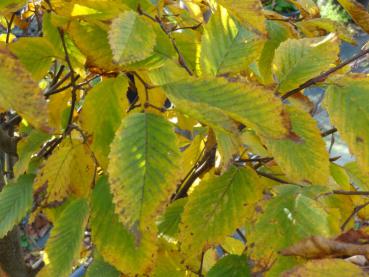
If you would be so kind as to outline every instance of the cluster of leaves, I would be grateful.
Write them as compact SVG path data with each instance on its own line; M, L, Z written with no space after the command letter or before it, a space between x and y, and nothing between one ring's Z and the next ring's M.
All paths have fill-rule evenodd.
M320 18L318 8L312 0L290 0L300 12L300 18L294 20L264 9L259 0L181 0L73 0L33 1L18 14L25 1L8 0L0 2L0 9L7 33L0 46L0 106L3 111L11 109L23 118L16 131L22 138L18 145L19 160L14 167L15 179L0 192L0 237L4 236L29 212L31 221L37 213L43 212L54 225L45 250L45 266L38 276L68 276L84 252L81 248L86 228L91 229L94 259L87 276L204 276L250 276L252 271L276 277L284 272L288 276L324 276L338 271L337 276L359 276L364 273L360 268L339 258L357 253L347 245L345 253L332 238L353 225L357 212L365 220L369 189L369 77L350 72L350 63L369 52L365 51L349 61L340 62L339 49L341 40L355 43L349 32L337 22ZM316 107L304 94L304 89L313 85L326 88L323 104L333 125L331 130L320 130L313 116ZM323 138L338 131L357 160L342 167L330 156ZM35 15L39 21L41 36L16 38L9 35L12 28L22 20L22 13L26 19ZM369 31L369 13L353 0L339 0L342 5L365 31ZM367 245L361 247L360 254L369 254ZM315 256L327 259L306 261Z

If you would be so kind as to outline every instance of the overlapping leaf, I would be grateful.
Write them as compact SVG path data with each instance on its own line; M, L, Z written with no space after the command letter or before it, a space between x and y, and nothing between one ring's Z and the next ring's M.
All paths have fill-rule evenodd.
M12 229L15 224L19 223L26 214L32 207L33 202L32 189L32 185L34 176L30 175L21 175L15 183L11 183L5 186L0 193L0 238L2 238Z
M338 1L351 16L355 23L359 25L362 29L368 33L369 33L369 14L365 6L357 1L353 0L338 0Z
M183 213L184 207L187 202L187 198L182 198L184 199L179 199L170 204L167 208L165 212L159 219L157 223L158 225L158 230L160 234L171 237L176 237L177 234L179 230L179 225L181 217Z
M135 229L145 226L149 226L157 212L167 202L169 197L174 191L176 187L176 173L179 167L179 152L176 145L176 139L172 125L160 116L148 113L139 113L130 115L124 119L116 134L115 138L111 145L111 151L109 157L110 162L108 169L111 188L116 209L121 221L131 229Z
M66 138L58 148L54 150L51 156L46 160L44 165L38 173L35 180L35 190L47 185L47 202L61 201L70 194L81 196L88 195L93 181L95 169L95 165L90 152L87 146L79 141Z
M299 137L294 139L290 138L282 139L265 139L264 141L276 161L290 180L297 182L304 181L317 184L324 184L328 181L329 171L329 156L326 150L325 143L322 138L316 123L307 112L289 106L288 110L292 124L292 131Z
M84 231L86 226L88 214L88 204L86 199L77 199L69 203L55 223L46 246L45 250L50 261L49 272L54 276L67 277L72 271L72 267L79 255L83 239Z
M201 252L203 246L221 242L226 236L232 234L237 227L241 227L243 222L242 218L245 218L248 212L246 206L250 205L260 198L262 186L258 177L252 169L232 167L220 177L215 177L204 180L194 191L190 196L184 210L180 227L180 237L183 249L194 254Z
M214 112L227 114L232 118L254 129L260 134L271 137L280 138L286 136L289 132L288 128L289 124L288 120L283 115L283 111L282 102L274 96L272 92L255 85L240 83L230 83L221 79L189 79L187 80L168 84L163 87L169 98L182 110L195 117L200 113L209 112L202 118L197 118L201 121L207 118L220 118L214 114Z
M24 67L3 44L0 44L0 108L5 109L13 109L17 112L33 125L38 128L49 132L50 130L45 119L45 115L47 114L47 104L36 82L32 78L30 74Z
M81 123L83 128L88 134L92 135L92 148L100 164L103 168L107 168L111 142L113 141L115 132L119 126L122 119L129 105L127 96L128 82L127 77L120 76L120 77L104 80L93 88L89 93L85 101L80 117Z
M121 273L111 265L105 262L102 258L98 257L99 258L94 258L94 260L90 266L89 266L87 271L86 273L86 277L102 277L100 276L109 277L120 277Z
M329 69L334 62L338 59L339 47L336 36L330 35L325 37L316 38L290 39L282 43L276 51L273 64L274 64L274 71L279 83L278 91L283 93L296 88L306 81Z
M209 277L216 277L231 276L248 277L252 276L251 271L247 262L247 258L245 256L231 255L227 255L218 261L214 267L212 267L206 276Z
M263 40L255 34L239 26L228 14L227 10L221 6L219 6L216 12L205 27L201 40L199 71L200 74L206 76L215 76L221 74L232 73L236 73L242 70L246 70L248 65L257 59L262 48ZM217 44L217 48L213 46Z
M120 16L113 20L109 34L109 40L113 55L113 59L116 63L123 64L127 64L147 58L152 54L156 39L155 33L149 22L145 20L136 13L132 11L126 11L120 15Z
M369 169L369 130L367 127L369 123L369 82L366 77L358 75L359 76L354 75L354 76L341 79L336 84L332 84L327 90L324 102L330 117L332 124L337 127L341 136L347 143L351 152L356 156L359 167L366 173Z
M155 242L155 238L152 238L150 234L144 233L140 240L138 246L136 239L132 233L122 225L114 211L114 206L112 196L109 189L108 181L106 177L101 177L98 181L92 195L91 228L92 230L92 240L98 251L106 262L108 262L121 271L133 275L147 272L153 262L153 256L156 250Z

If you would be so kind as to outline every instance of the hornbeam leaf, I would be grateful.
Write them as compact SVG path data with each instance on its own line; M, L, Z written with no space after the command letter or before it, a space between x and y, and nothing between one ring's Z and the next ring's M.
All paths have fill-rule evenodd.
M55 222L45 249L46 252L50 261L49 267L49 271L52 276L58 276L62 277L67 276L72 272L72 267L79 255L82 243L88 216L88 204L86 199L77 199L69 203Z
M236 73L243 70L246 70L248 65L258 59L262 46L264 42L260 37L236 24L228 14L227 10L220 6L216 12L205 26L201 41L199 70L201 75L208 76L215 76L221 74L232 73Z
M260 0L245 0L241 1L237 0L219 0L219 3L229 10L232 15L234 15L237 20L245 26L250 27L250 26L258 31L263 34L267 33L266 32L265 21L265 17L264 17L262 4Z
M114 211L114 206L112 196L109 189L108 179L103 176L98 181L94 189L92 196L91 226L92 240L98 251L105 261L111 264L118 269L123 272L130 275L143 274L149 269L153 262L154 253L156 252L155 239L151 235L145 232L142 237L138 246L136 244L136 239L133 234L126 229L119 221L118 215Z
M368 127L369 121L369 82L366 76L354 75L349 77L338 80L337 83L330 85L327 90L324 102L330 117L332 124L338 129L341 136L347 143L351 153L355 155L357 159L357 163L363 172L368 172L369 168L369 131Z
M0 109L14 109L29 122L36 127L45 131L51 131L49 127L46 123L45 117L47 114L47 104L39 87L30 74L16 57L2 44L0 44Z
M307 277L330 276L354 277L358 277L362 276L363 277L367 275L360 267L350 262L340 259L322 259L320 260L313 260L309 261L305 264L297 267L291 270L287 271L283 274L283 277L295 277L302 276Z
M333 63L337 60L339 52L339 47L337 38L332 34L325 37L317 38L290 39L282 43L276 51L273 64L275 74L276 74L279 84L278 90L283 93L298 87L306 81L329 69Z
M225 276L246 277L250 277L252 276L251 271L249 267L247 259L245 256L231 255L227 255L218 261L210 270L206 276L207 277L221 277Z
M109 34L109 40L113 55L113 59L116 63L123 64L127 64L147 58L152 54L156 41L156 36L152 26L147 20L145 20L136 13L132 11L126 11L120 15L120 16L113 20Z
M117 212L122 223L126 225L129 229L138 230L151 225L153 218L168 200L169 196L173 193L176 187L176 174L179 168L179 162L180 158L179 151L176 145L176 137L172 125L162 117L149 113L139 113L130 115L123 120L121 125L116 133L115 138L111 145L108 170L113 197Z
M208 118L213 117L218 118L215 114L211 116L213 112L223 113L253 129L261 135L277 138L281 138L287 136L288 132L289 122L284 116L282 102L269 90L255 85L243 83L231 83L219 78L207 79L190 79L164 85L163 87L168 96L174 103L179 108L200 121L204 119L195 117L200 113L208 112Z
M180 221L184 208L184 207L187 202L187 198L182 198L184 199L179 199L170 204L167 208L165 212L159 219L157 223L158 225L158 230L160 234L171 237L176 237L177 234L179 230L179 225Z
M82 111L80 115L80 120L83 128L88 134L92 135L92 143L91 147L97 159L102 167L106 169L108 164L108 157L110 150L110 145L114 138L115 131L117 130L129 104L128 99L126 95L128 87L128 78L121 76L116 78L106 79L91 89L88 94L84 103Z
M69 195L73 194L79 196L85 196L89 194L92 183L94 177L95 167L90 151L86 145L77 140L65 139L46 161L41 169L38 173L35 180L35 190L47 185L47 201L49 202L60 201Z
M0 238L2 238L12 229L15 224L19 223L26 214L32 207L33 200L32 191L32 185L34 176L30 175L21 175L15 183L11 183L5 186L0 193Z
M357 1L353 0L338 0L338 1L342 6L351 16L353 20L357 24L366 32L369 33L369 14L366 7L362 4Z
M102 277L100 276L109 277L120 277L121 273L111 265L107 263L102 259L99 256L98 258L94 258L94 260L90 266L89 266L87 271L86 273L86 277Z
M273 139L265 138L264 141L270 151L275 159L289 179L295 182L305 181L317 184L323 184L328 181L329 173L329 156L326 150L325 143L321 136L315 120L306 112L292 107L288 107L288 111L292 122L292 130L299 138L295 140L289 138L283 139Z
M241 227L244 219L248 213L246 206L250 205L259 199L262 192L259 177L251 168L237 168L232 166L221 176L207 179L200 183L190 195L187 204L185 205L180 227L180 235L183 249L187 252L196 253L201 252L203 246L221 242L228 235L232 234L237 227Z
M321 187L315 186L303 188L291 185L284 185L277 187L277 195L271 200L267 202L262 215L258 218L257 222L246 231L248 234L248 242L250 245L254 244L254 248L250 249L251 258L256 260L262 265L267 265L269 260L274 260L279 251L303 239L313 235L319 235L328 237L333 236L339 232L339 228L335 213L331 210L326 210L324 206L314 198L324 191Z

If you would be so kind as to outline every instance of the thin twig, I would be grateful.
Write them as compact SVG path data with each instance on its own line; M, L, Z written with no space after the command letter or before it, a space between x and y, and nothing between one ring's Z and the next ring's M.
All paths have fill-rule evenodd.
M311 79L300 85L299 87L285 93L281 98L284 100L293 95L304 89L316 84L317 83L325 81L331 74L341 69L347 65L351 63L368 54L369 53L369 49L367 49L347 60L338 65L323 73L318 76Z
M261 176L272 180L283 184L287 184L296 185L302 187L303 187L303 185L291 182L286 181L275 176L264 172L256 171L257 174Z
M247 239L246 238L242 232L238 227L236 230L236 231L239 236L245 245L247 243Z
M7 29L6 40L6 44L10 43L9 42L11 32L11 28L16 15L16 13L13 13L9 21L8 23L7 21Z
M199 276L201 277L205 276L202 274L203 269L203 265L204 261L205 251L203 251L201 255L200 266L198 273Z
M363 209L367 206L369 205L369 201L361 205L355 207L353 211L350 215L345 221L342 225L341 227L341 231L345 231L344 230L347 225L351 220L351 219L355 217L355 216L359 211Z
M322 138L323 137L333 134L338 131L336 128L333 128L331 129L321 133Z

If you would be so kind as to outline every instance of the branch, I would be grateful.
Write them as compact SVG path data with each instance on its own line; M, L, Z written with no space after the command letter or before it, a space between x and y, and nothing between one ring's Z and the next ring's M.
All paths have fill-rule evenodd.
M302 187L303 187L303 185L291 182L286 181L275 176L267 173L258 171L256 169L256 173L261 176L272 180L283 184L287 184L296 185Z
M11 28L16 15L16 13L13 13L11 17L9 22L7 22L7 29L6 40L6 44L10 43L9 42L11 32Z
M344 231L345 228L350 221L359 211L363 209L367 206L369 205L369 201L361 205L355 207L353 211L350 215L345 221L342 225L341 227L341 231Z
M324 137L328 136L329 135L333 134L338 131L336 128L333 128L331 129L321 133L321 136Z
M316 77L313 78L300 85L299 87L292 90L284 94L281 98L284 100L293 95L304 89L316 84L317 83L325 81L331 74L341 69L347 65L355 61L369 53L369 49L363 51L349 59L336 66L325 72Z

